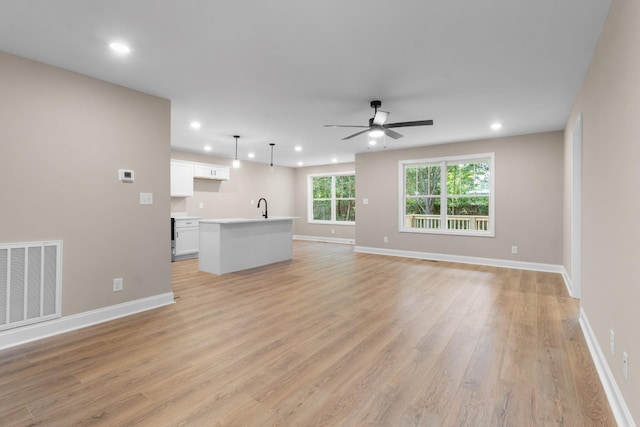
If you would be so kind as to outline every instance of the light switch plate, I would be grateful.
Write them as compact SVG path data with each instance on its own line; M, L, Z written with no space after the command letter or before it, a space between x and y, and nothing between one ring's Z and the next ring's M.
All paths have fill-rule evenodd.
M149 205L153 204L153 193L142 193L141 191L140 196L140 204L143 205Z
M615 354L615 334L613 330L610 330L610 351L612 355Z

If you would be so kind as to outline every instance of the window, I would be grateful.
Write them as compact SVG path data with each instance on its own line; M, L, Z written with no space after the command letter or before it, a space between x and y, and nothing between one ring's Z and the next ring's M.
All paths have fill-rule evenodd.
M493 180L494 168L494 154L490 153L468 156L461 156L445 158L400 161L401 188L400 231L407 232L438 233L494 236L494 184Z
M351 224L355 224L355 176L353 172L347 172L343 173L330 175L309 175L308 180L309 208L308 221L318 223L330 223Z

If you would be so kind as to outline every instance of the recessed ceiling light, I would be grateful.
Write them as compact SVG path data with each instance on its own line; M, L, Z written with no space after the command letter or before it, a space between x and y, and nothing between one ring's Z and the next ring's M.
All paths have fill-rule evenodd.
M300 161L296 164L299 166L303 166L305 164L301 161Z
M496 123L491 124L491 129L496 130L500 129L502 128L502 124L498 122L494 122Z
M130 48L126 45L121 43L115 42L109 44L109 47L114 51L120 54L126 54L130 53Z
M207 151L211 151L212 149L213 148L209 145L208 145L204 147L204 150Z
M296 152L300 152L302 151L302 147L300 146L295 146L294 149Z
M333 158L332 161L333 163L337 163L337 158Z
M191 128L196 129L202 128L201 127L201 123L196 121L192 121L190 124Z
M254 158L255 156L256 155L252 152L250 152L249 154L248 152L248 157L250 158Z

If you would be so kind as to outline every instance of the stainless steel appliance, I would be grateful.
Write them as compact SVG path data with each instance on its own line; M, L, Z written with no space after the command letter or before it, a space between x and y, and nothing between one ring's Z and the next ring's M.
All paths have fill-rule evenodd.
M175 218L172 217L171 220L171 262L175 261Z

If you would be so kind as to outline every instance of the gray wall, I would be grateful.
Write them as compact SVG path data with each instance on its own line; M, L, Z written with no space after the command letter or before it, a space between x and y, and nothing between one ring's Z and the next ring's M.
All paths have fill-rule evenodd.
M170 242L168 238L169 194L170 102L84 76L0 52L0 213L0 244L47 240L63 240L62 313L66 316L129 301L170 292ZM119 168L135 169L135 184L123 184L117 179ZM139 192L153 192L153 205L139 205ZM112 279L124 277L124 292L112 293Z
M563 132L558 132L545 133L438 145L400 150L362 153L356 156L356 173L357 213L356 244L360 246L393 250L413 251L560 265L562 261L563 155ZM403 233L398 232L399 199L398 162L402 160L484 153L495 152L495 237L480 237ZM511 254L512 245L518 245L518 255ZM363 205L362 198L368 198L369 204ZM383 243L383 236L388 236L388 243Z
M640 149L640 63L638 54L640 3L635 0L614 0L588 72L567 123L565 142L570 154L571 134L577 116L583 112L583 152L582 283L582 297L581 304L616 381L636 422L640 421L640 344L637 328L640 323L640 287L637 274L639 253L640 229L636 224L640 205L638 194ZM622 374L622 351L628 352L631 377L627 381ZM609 352L609 329L615 330L616 354ZM571 250L569 246L565 252L565 266L569 271ZM570 226L565 228L565 241L570 245ZM565 192L565 205L569 207L570 195L568 188ZM570 225L569 217L564 222Z
M185 198L171 198L171 212L186 212L190 215L206 218L247 217L260 217L262 210L257 208L258 200L263 196L268 202L269 216L294 216L294 190L295 170L291 168L276 166L272 169L266 164L242 161L240 168L230 170L230 181L218 181L198 179L194 180L194 196ZM222 165L231 167L231 160L208 155L173 150L170 158Z
M311 224L307 222L308 214L308 186L307 179L308 175L319 174L326 174L355 171L355 163L344 163L313 167L297 168L295 179L295 208L296 216L301 217L296 222L295 234L303 236L310 236L331 239L338 239L355 240L355 225L342 225L333 224L329 225L321 224ZM356 223L358 220L358 214L356 210Z

